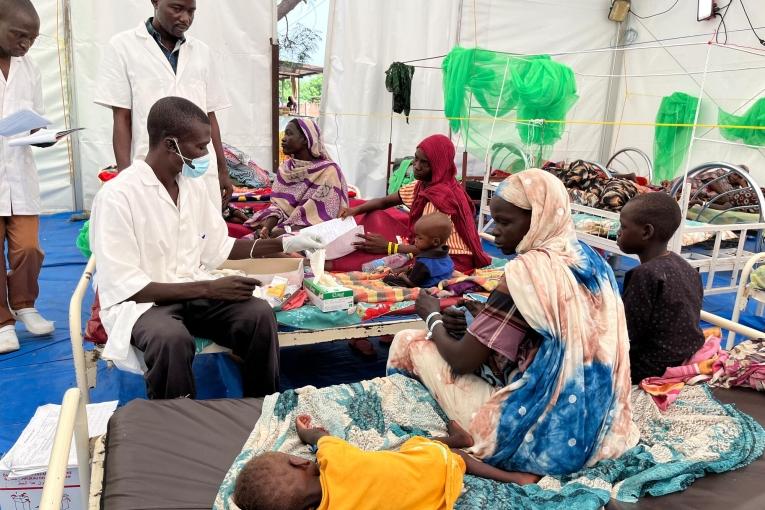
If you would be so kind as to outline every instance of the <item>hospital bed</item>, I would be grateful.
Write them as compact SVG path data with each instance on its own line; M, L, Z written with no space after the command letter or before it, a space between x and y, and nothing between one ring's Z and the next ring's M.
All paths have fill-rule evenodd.
M356 325L320 330L300 330L278 331L280 347L298 346L358 338L366 338L393 335L405 329L425 329L424 323L418 316L390 316ZM97 346L92 350L85 350L82 321L82 304L95 271L95 256L91 256L77 285L70 301L69 316L70 337L78 388L87 399L88 389L96 387L97 362L102 351L102 346ZM230 352L230 350L210 342L198 354L202 355L223 352Z
M760 211L754 214L742 211L751 207L738 207L722 211L714 210L710 206L715 200L704 205L684 208L684 220L670 244L671 250L683 256L690 265L706 276L705 295L710 295L737 292L741 273L749 257L762 251L763 235L765 231L765 218L762 213L765 202L759 186L749 173L734 165L723 162L708 162L689 170L687 177L692 178L712 169L722 169L726 172L716 181L734 173L746 180L758 199L758 205L753 206ZM571 207L578 238L589 245L616 255L637 259L636 255L628 255L621 252L616 243L616 235L619 225L619 213L571 203ZM493 236L489 233L492 226L488 204L491 192L497 187L488 182L489 195L482 200L480 236L493 242ZM674 196L680 196L684 182L679 180L669 192ZM713 185L713 180L689 197L689 203L707 187ZM601 165L595 165L609 176L610 172ZM720 195L715 199L722 199L729 192Z
M110 421L106 435L92 439L89 446L84 407L87 395L74 387L65 394L43 493L40 510L60 509L69 447L74 436L83 495L89 509L117 510L182 508L187 509L209 509L225 474L253 428L261 412L262 399L230 399L199 401L184 399L161 401L135 400L117 411ZM760 487L765 475L765 459L761 458L746 468L722 475L710 475L696 482L684 492L659 498L646 497L636 504L610 503L607 508L616 510L693 509L699 510L724 508L728 510L765 509L765 494ZM727 390L715 389L714 394L724 403L732 403L765 426L765 409L763 395L744 389ZM712 324L748 337L763 338L763 333L704 312L702 318Z

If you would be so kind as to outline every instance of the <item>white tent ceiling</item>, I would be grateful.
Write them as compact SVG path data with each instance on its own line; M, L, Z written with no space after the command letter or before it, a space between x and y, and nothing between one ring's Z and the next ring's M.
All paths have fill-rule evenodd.
M634 145L652 156L655 117L662 97L678 90L698 96L701 73L689 78L683 70L695 72L704 70L707 45L663 49L679 42L707 42L720 19L696 22L696 1L679 2L669 12L642 21L631 15L623 26L607 20L610 0L431 0L385 2L385 9L375 0L334 0L330 10L330 24L325 67L325 92L321 111L326 143L343 168L350 182L356 183L368 196L383 194L388 141L391 134L391 96L384 88L384 72L392 62L442 56L455 45L526 54L549 54L575 71L580 99L567 116L571 121L550 158L571 160L581 158L602 162L617 149ZM716 123L716 103L730 110L743 111L764 92L765 48L759 47L758 55L714 47L709 67L719 70L756 67L749 71L709 74L700 122ZM413 154L417 142L432 132L448 133L444 119L440 69L415 69L411 107L435 111L413 112L408 125L401 115L392 116L393 158ZM691 162L719 160L749 164L759 182L765 182L765 161L761 150L698 141ZM730 44L759 46L744 17L739 0L734 1L726 18ZM642 16L659 13L671 6L668 0L633 0L632 7ZM622 62L613 47L621 28L636 37ZM755 27L765 25L765 3L750 1L746 4ZM483 173L483 162L471 159L470 173ZM439 68L441 58L414 63ZM705 136L720 139L716 129ZM460 137L453 137L461 153ZM649 49L636 50L641 44Z

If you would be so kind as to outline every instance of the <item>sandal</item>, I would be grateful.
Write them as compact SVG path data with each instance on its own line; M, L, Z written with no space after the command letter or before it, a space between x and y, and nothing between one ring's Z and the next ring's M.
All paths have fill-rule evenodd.
M371 341L366 338L353 338L348 341L348 344L352 351L364 357L369 358L376 358L376 351L374 346Z

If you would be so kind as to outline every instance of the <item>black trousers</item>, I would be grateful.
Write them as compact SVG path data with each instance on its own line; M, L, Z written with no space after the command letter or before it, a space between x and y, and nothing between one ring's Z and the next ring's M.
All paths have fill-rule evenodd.
M143 353L148 370L145 375L148 396L152 399L161 399L196 396L192 366L195 350L194 337L209 339L222 346L231 348L234 354L243 360L242 374L245 397L260 397L276 392L279 385L279 349L276 318L270 306L263 300L253 298L242 302L233 302L209 300L197 300L168 305L155 306L142 315L133 327L131 343Z

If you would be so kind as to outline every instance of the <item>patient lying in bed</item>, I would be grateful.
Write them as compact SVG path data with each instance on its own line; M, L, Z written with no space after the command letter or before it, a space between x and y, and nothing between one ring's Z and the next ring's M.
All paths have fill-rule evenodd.
M296 419L297 434L303 442L317 447L317 462L278 452L269 452L256 457L247 463L237 479L233 500L241 510L279 509L288 510L318 509L401 508L451 509L461 493L464 472L501 481L521 484L537 482L540 477L523 473L508 473L485 464L456 449L472 446L472 437L454 422L449 423L449 437L432 440L420 437L413 437L403 444L399 451L363 451L338 438L333 437L324 429L311 427L311 417L303 415Z
M389 285L404 287L418 287L427 288L435 286L440 282L451 277L454 270L454 264L448 252L447 240L452 234L453 226L449 217L439 212L423 216L414 225L415 240L414 244L418 252L411 267L403 269L401 273L388 275L383 281Z

